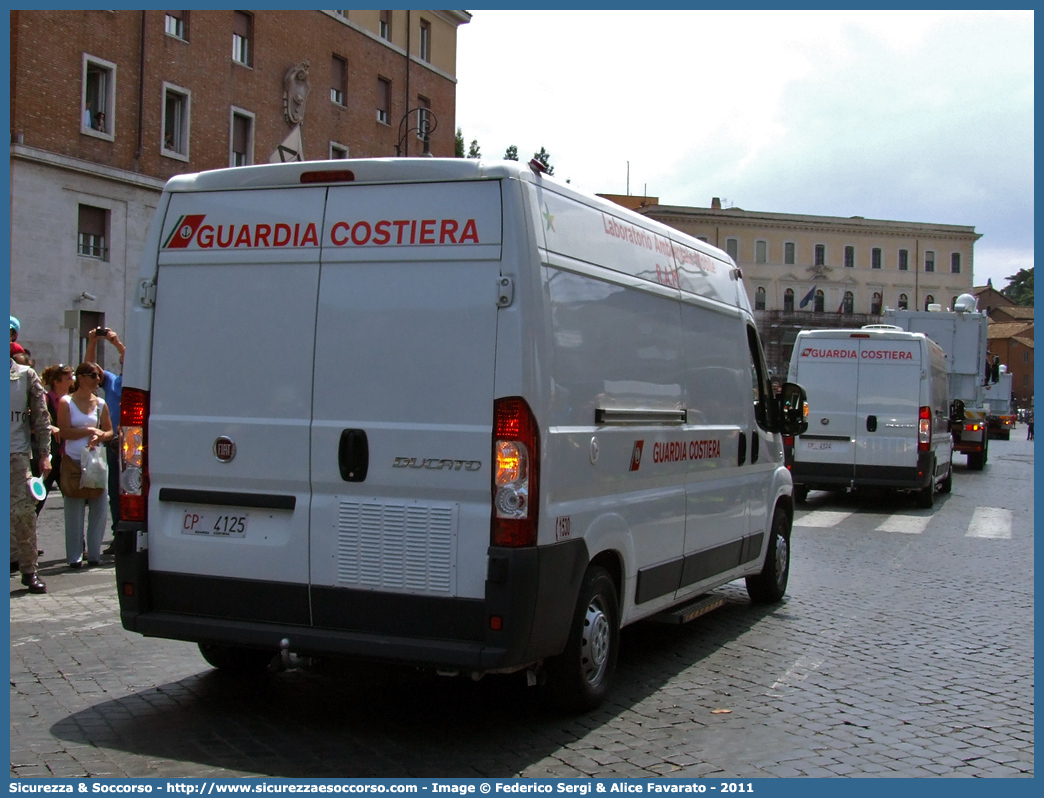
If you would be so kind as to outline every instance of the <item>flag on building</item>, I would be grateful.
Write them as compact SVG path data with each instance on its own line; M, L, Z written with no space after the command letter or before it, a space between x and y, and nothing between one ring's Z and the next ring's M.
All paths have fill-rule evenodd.
M799 308L804 308L808 303L812 301L815 295L816 287L814 284L810 290L804 297L799 304Z

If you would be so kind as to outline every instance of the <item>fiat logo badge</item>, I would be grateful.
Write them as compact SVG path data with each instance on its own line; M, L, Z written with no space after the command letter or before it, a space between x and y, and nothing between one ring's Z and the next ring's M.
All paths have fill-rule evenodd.
M236 456L236 444L232 439L226 436L220 436L215 440L213 448L214 454L217 459L222 462L229 462Z

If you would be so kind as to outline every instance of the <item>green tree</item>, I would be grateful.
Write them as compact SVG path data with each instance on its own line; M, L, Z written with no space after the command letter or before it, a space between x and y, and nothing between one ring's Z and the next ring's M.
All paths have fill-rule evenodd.
M461 158L464 157L464 142L462 129L458 126L455 136L455 157Z
M548 175L554 175L554 167L550 165L550 156L542 145L540 151L535 153L534 154L533 158L539 161L545 168Z
M507 147L504 157L505 161L506 160L518 161L518 151L516 145L511 145Z
M1021 306L1034 306L1034 287L1033 266L1029 269L1020 269L1017 274L1008 277L1009 285L999 292Z
M473 139L470 146L467 158L473 158L477 159L481 157L480 147L477 139Z

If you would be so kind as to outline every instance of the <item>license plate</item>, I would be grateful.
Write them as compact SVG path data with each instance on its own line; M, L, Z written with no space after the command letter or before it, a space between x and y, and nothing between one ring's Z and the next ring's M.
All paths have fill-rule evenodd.
M182 534L222 537L243 538L246 534L249 515L245 513L230 513L217 510L191 510L183 512Z
M805 451L828 451L832 449L833 444L829 441L805 441Z

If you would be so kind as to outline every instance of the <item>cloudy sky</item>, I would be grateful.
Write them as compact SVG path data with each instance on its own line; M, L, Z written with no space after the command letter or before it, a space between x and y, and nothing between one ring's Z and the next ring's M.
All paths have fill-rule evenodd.
M485 157L499 158L514 143L523 161L545 146L558 177L590 192L648 194L667 204L708 207L712 198L749 210L969 225L982 235L975 248L974 282L1004 287L1007 277L1033 265L1033 98L1033 12L511 11L474 11L472 21L459 29L457 117L466 145L476 138Z

